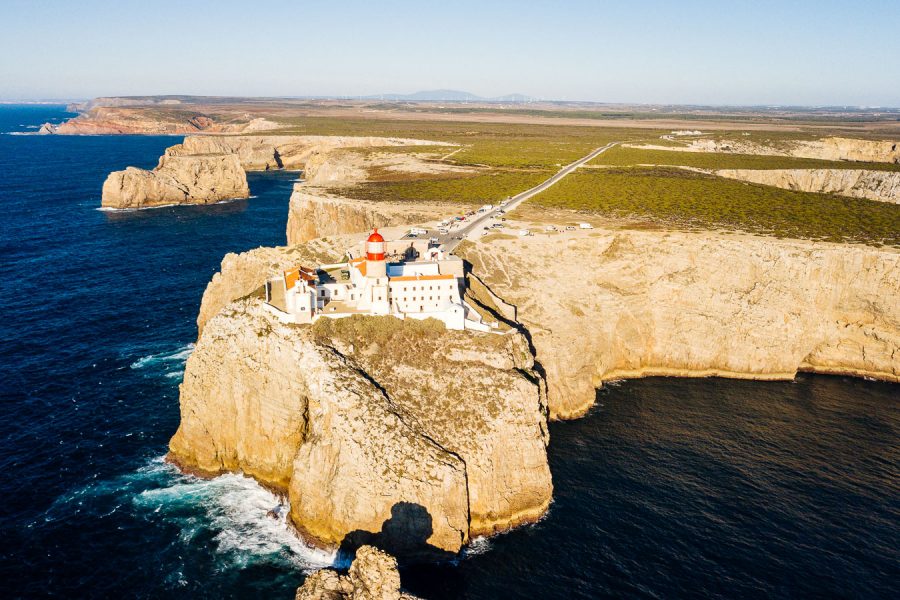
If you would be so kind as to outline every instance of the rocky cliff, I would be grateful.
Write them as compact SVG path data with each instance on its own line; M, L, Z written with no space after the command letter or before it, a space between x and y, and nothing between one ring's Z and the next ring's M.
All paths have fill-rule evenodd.
M441 142L403 138L336 136L188 136L177 151L189 154L236 154L245 170L258 171L277 168L296 169L303 169L311 158L340 148L362 148L403 146L448 145Z
M299 169L311 160L340 148L364 148L380 146L417 145L432 145L438 142L397 138L326 136L187 136L182 143L167 148L157 167L151 171L130 167L125 170L110 173L103 187L102 206L112 208L138 208L172 204L203 204L228 199L249 197L245 172L278 168Z
M111 173L103 184L101 205L106 208L133 209L172 204L205 204L249 196L249 190L245 173L236 157L232 155L179 155L167 153L161 158L157 167L150 171L132 167Z
M789 379L799 370L862 376L900 382L900 254L897 250L709 233L670 233L618 230L595 230L480 242L459 250L498 295L518 306L518 317L530 330L537 360L545 370L551 416L568 419L582 414L594 403L595 389L608 380L654 375L735 377L757 379Z
M859 170L853 169L804 169L754 170L740 169L742 170L719 170L714 173L723 177L799 191L810 192L831 193L884 202L900 204L900 172Z
M249 118L239 119L234 122L222 123L207 115L186 110L170 110L171 104L161 103L162 109L147 110L146 102L139 100L129 101L125 99L96 99L110 104L97 105L93 103L69 107L81 110L81 114L58 125L47 123L43 125L39 133L44 134L73 135L106 135L123 134L168 135L206 133L249 133L274 130L283 126L279 123L263 118Z
M187 364L181 391L181 425L170 443L170 458L185 469L207 476L236 470L288 495L291 521L307 539L328 547L369 541L403 554L458 551L472 536L486 534L540 518L548 506L553 492L546 457L546 411L526 341L518 334L503 336L447 331L438 322L398 321L392 318L322 319L312 326L284 325L258 299L246 298L227 305L208 321Z
M838 160L872 162L884 162L900 164L900 141L876 141L837 137L830 137L819 140L795 142L790 150L790 154L797 157L830 160Z
M685 145L644 145L623 144L627 147L686 152L704 152L783 156L839 161L882 162L900 164L900 141L877 141L837 137L829 137L816 140L806 140L790 141L777 144L764 144L752 141L737 139L732 140L696 139Z
M262 247L238 254L230 253L223 258L219 272L215 273L204 291L197 320L198 331L201 335L206 322L232 301L249 295L261 288L268 277L277 275L289 268L299 265L309 266L337 262L344 256L347 248L357 240L350 237L337 237L339 238L318 239L302 245L274 248Z
M415 596L400 591L400 577L395 558L370 546L363 546L358 550L347 575L343 576L331 569L323 569L309 576L301 587L297 589L295 600L415 600Z
M325 236L365 231L380 227L418 224L447 217L449 209L447 205L391 202L387 199L379 202L364 201L337 195L335 191L369 180L369 174L374 171L395 173L411 178L451 173L467 173L473 170L435 161L427 161L413 153L372 152L364 154L343 150L336 150L329 152L320 152L308 157L304 170L304 183L296 185L290 201L287 228L288 244L299 244Z
M440 218L447 215L448 208L444 206L414 205L392 202L371 202L336 196L321 189L311 188L303 184L296 184L290 199L286 232L288 244L298 244L322 237L357 232L369 231L374 227L383 227L422 223Z

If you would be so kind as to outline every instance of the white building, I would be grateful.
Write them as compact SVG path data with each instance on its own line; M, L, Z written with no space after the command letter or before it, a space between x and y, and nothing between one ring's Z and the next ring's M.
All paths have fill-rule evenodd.
M320 266L315 270L302 267L287 270L266 282L266 301L279 317L292 323L310 323L320 317L339 318L355 314L376 315L391 315L401 319L410 318L420 319L435 318L444 322L448 329L492 331L498 328L496 323L486 324L477 312L462 299L465 284L462 260L452 255L445 256L441 247L424 240L400 240L387 242L375 229L363 245L364 255L355 259L350 251L347 262Z

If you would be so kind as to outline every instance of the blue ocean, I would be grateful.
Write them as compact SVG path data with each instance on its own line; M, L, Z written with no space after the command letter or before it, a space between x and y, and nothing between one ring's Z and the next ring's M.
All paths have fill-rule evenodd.
M170 207L130 212L100 212L100 189L108 172L129 166L153 167L164 148L180 141L177 137L115 136L65 137L31 135L41 123L70 117L62 106L0 106L0 149L0 498L0 582L3 598L290 598L309 571L332 563L332 555L307 548L285 525L264 515L278 500L248 479L233 474L208 481L184 475L161 460L178 423L178 385L197 334L195 321L203 290L225 254L284 243L288 200L297 172L249 174L251 199L201 207ZM895 598L900 596L900 414L897 385L846 378L803 375L788 383L648 378L609 386L598 393L598 404L585 419L551 425L550 457L556 500L543 521L488 540L478 540L458 561L403 567L403 586L427 598L730 598L791 597Z

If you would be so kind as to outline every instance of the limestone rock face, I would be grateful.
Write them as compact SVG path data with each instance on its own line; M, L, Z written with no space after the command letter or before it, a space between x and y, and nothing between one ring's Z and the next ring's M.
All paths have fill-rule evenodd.
M777 147L740 139L732 140L701 139L693 140L687 145L641 145L623 144L628 147L685 152L705 152L784 156L840 161L880 162L900 164L900 141L877 141L836 137L829 137L818 140L795 141L783 144Z
M595 389L608 380L652 375L737 377L759 379L791 379L798 370L863 376L900 382L900 254L898 250L712 233L670 233L596 229L590 233L580 231L478 243L458 250L495 292L518 308L518 317L530 330L537 360L545 369L551 417L570 418L583 414L595 401Z
M208 115L179 111L168 112L164 110L146 111L147 107L152 104L164 108L181 104L179 100L171 99L152 101L145 99L99 98L88 103L72 105L68 109L80 112L78 116L57 125L47 124L38 133L66 135L100 135L123 134L165 135L201 133L205 134L248 133L278 129L284 125L263 118L257 118L221 124Z
M884 162L900 164L900 141L876 141L836 137L831 137L813 141L797 141L791 151L792 155L797 157L814 158L829 160L839 160L873 162Z
M440 142L401 138L339 136L289 136L188 136L176 151L188 154L236 154L245 170L256 171L279 168L294 169L303 169L311 157L341 148L359 148L401 146L446 145Z
M216 131L221 128L209 117L201 114L172 116L150 115L138 108L124 105L120 106L92 106L76 117L68 120L54 127L49 133L64 135L156 134L174 134L195 133L205 131Z
M720 170L715 173L723 177L778 187L780 188L808 192L831 193L884 202L900 204L900 172L841 169L814 169L742 170Z
M290 200L286 233L288 244L300 244L320 237L359 232L369 231L374 227L383 227L416 224L435 219L447 215L447 207L385 202L371 202L335 196L319 190L309 188L304 184L296 184Z
M247 198L249 194L245 172L283 168L300 169L309 161L340 148L360 148L382 146L421 145L444 145L439 142L396 138L330 136L187 136L182 143L167 148L157 167L151 171L130 167L125 170L111 173L104 184L102 206L112 208L138 208L171 204L202 204L235 198ZM198 117L192 121L198 126L209 124L205 118ZM246 126L255 125L264 129L268 126L255 120Z
M262 247L241 254L229 253L223 258L219 272L215 273L204 291L197 320L198 331L201 335L206 322L228 304L235 300L261 290L267 277L279 274L285 270L300 265L315 265L334 262L343 256L345 249L353 242L344 238L332 238L328 240L316 240L300 246L272 248Z
M414 596L400 592L400 577L395 558L371 546L362 546L358 551L347 576L342 576L330 569L323 569L311 575L296 592L295 600L415 600Z
M368 153L364 155L346 150L336 150L328 152L319 152L309 156L304 169L304 182L296 185L290 201L287 229L288 244L303 243L320 237L367 231L374 227L382 227L417 224L446 217L448 206L391 202L387 200L374 202L358 200L338 195L340 188L367 181L369 170L375 167L384 171L401 172L414 175L468 172L472 170L436 161L428 162L411 153Z
M534 375L526 341L518 334L503 336L447 331L438 322L399 321L392 318L357 317L338 320L322 319L312 326L285 325L276 319L259 299L249 298L230 304L208 321L187 366L181 390L181 425L170 443L170 458L185 469L207 476L237 470L288 494L291 522L310 540L330 548L362 539L407 554L459 550L471 537L539 519L550 503L552 488L546 457L546 408Z
M158 167L149 171L132 167L111 173L103 184L101 205L106 208L127 209L143 208L171 204L206 204L231 199L249 197L249 190L245 173L234 155L166 155L161 157Z

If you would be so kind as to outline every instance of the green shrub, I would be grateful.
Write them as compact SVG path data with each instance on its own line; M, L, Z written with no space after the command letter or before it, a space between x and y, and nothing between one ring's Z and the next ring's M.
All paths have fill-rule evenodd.
M728 169L757 169L762 170L777 169L859 169L900 171L900 165L888 163L873 163L811 159L777 156L712 153L684 152L661 150L649 150L617 146L605 152L589 163L593 165L616 166L655 165L692 167L711 170Z
M731 229L774 236L895 246L900 247L900 205L831 195L799 192L741 182L679 169L658 167L654 168L615 168L578 171L529 201L542 206L656 221L671 227L691 229Z

